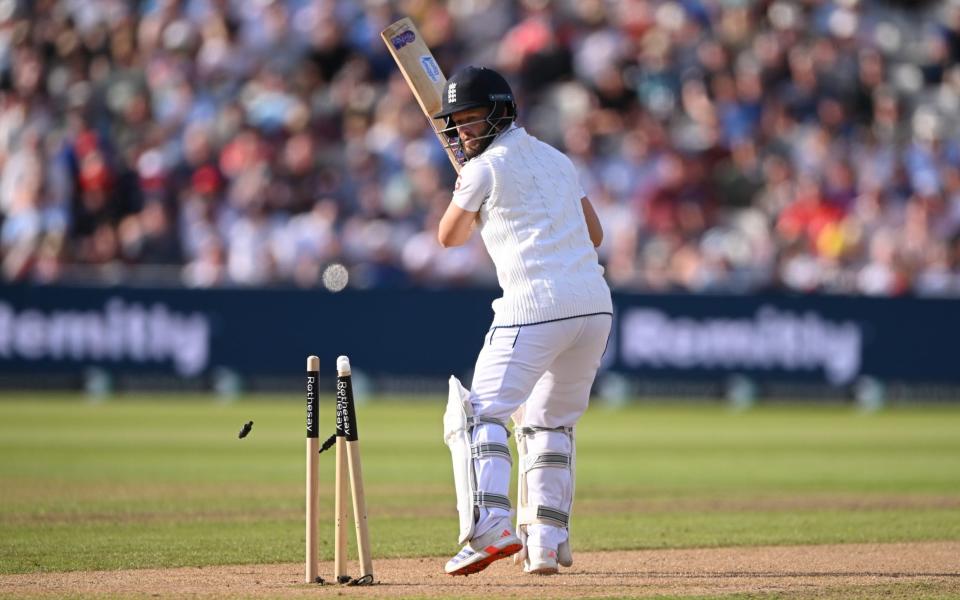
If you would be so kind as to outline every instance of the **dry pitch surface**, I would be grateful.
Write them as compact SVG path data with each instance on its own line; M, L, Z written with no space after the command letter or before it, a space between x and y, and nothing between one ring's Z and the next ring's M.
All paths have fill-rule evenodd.
M366 587L319 586L302 584L303 565L291 564L8 575L0 577L0 597L200 597L204 598L357 596L364 597L533 598L691 596L738 594L757 594L793 598L960 598L960 541L939 542L660 550L620 552L587 552L575 554L576 565L556 577L525 576L508 560L500 561L481 574L457 579L442 573L443 557L381 560L375 562L377 585ZM321 564L321 574L331 573L331 563Z

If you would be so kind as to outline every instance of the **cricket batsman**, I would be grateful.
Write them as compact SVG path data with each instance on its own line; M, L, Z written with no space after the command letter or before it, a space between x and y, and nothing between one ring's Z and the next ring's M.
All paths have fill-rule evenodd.
M499 73L487 68L468 67L447 80L440 112L432 116L446 120L443 132L451 146L461 149L466 157L450 203L439 224L438 241L445 247L462 245L477 228L495 265L502 296L493 302L494 318L476 362L470 391L451 376L449 400L444 417L444 433L453 461L462 550L447 563L444 571L455 576L479 572L497 560L518 554L525 572L547 575L572 564L570 521L574 490L576 424L588 406L589 394L611 330L612 300L596 250L602 239L602 227L568 157L516 125L517 110L511 87ZM508 495L512 458L507 442L509 417L514 417L519 475L515 529L511 521L513 505Z

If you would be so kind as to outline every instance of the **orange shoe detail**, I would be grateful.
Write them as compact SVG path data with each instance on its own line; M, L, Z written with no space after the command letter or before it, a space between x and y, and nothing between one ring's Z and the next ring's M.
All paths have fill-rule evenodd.
M452 576L465 576L477 573L484 570L494 562L501 559L514 555L522 549L522 544L513 544L499 549L494 546L488 546L484 551L492 554L491 555L479 561L466 566L454 572L448 574Z

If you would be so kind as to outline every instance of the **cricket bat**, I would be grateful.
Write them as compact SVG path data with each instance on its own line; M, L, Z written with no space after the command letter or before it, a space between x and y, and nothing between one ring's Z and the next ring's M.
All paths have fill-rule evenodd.
M446 137L439 132L445 127L444 119L434 119L430 116L441 110L441 98L447 81L432 53L424 41L420 33L410 18L402 18L381 31L381 36L425 115L430 122L434 132L444 148L455 170L459 173L465 159L461 149L450 147Z

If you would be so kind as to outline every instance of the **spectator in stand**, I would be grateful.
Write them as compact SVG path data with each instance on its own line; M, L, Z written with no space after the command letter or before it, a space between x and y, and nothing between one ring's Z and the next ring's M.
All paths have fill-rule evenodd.
M468 63L490 65L508 75L524 108L519 120L534 134L569 154L608 234L599 252L612 287L627 290L751 291L767 289L880 294L960 294L960 5L955 2L912 5L844 0L771 0L749 3L696 0L629 0L618 3L521 0L513 2L420 2L407 5L446 73ZM495 278L478 244L439 254L431 236L454 174L377 34L395 16L393 4L319 0L221 1L3 0L0 7L0 271L3 281L55 282L115 277L119 269L139 269L143 277L192 285L321 285L326 266L342 262L351 274L349 285L362 287L491 285Z

